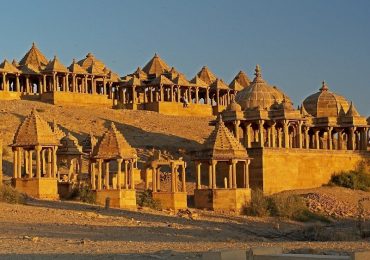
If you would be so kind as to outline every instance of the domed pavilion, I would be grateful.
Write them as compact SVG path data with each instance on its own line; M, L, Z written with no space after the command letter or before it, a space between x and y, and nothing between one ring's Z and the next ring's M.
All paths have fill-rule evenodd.
M77 177L81 174L82 164L82 155L83 157L82 147L79 143L78 139L69 132L68 134L60 139L61 146L57 152L58 158L58 162L65 162L67 170L67 175L64 181L71 182L77 182Z
M120 84L118 91L118 102L124 108L138 110L150 110L165 114L176 115L207 116L216 115L226 107L231 101L235 94L236 90L228 86L223 80L219 79L205 66L199 71L193 79L189 81L184 74L173 67L171 67L156 53L153 58L141 69L140 67L134 72L125 76ZM244 75L239 75L238 80L244 84L246 80Z
M57 150L60 144L48 123L42 119L35 109L25 118L15 134L13 142L11 146L13 151L13 177L12 181L15 188L19 191L33 197L39 198L56 199L58 198L57 182Z
M255 77L250 85L238 92L235 99L226 109L222 114L226 125L234 134L237 140L242 140L246 148L260 147L303 148L303 143L302 128L305 118L301 115L299 110L294 109L290 98L278 88L270 85L263 79L261 69L257 64L255 71Z
M90 167L91 171L91 183L92 189L96 191L96 200L98 204L104 205L107 198L110 198L110 205L114 207L125 208L136 208L136 197L134 177L134 168L136 168L137 158L137 154L135 149L131 147L122 134L117 129L113 122L110 129L105 132L94 147L92 152L91 161L92 167ZM116 166L116 171L111 175L110 166ZM97 179L95 172L95 166L97 164L98 168ZM123 165L124 171L123 175L121 171Z
M243 143L252 159L250 168L251 172L250 184L252 188L258 188L269 194L285 190L300 188L312 188L328 183L332 175L338 172L356 169L359 163L370 158L368 151L369 139L369 120L359 114L354 104L342 96L331 91L324 81L318 92L311 95L304 100L301 106L295 109L290 99L286 94L276 87L269 85L262 77L261 68L257 66L255 72L255 78L249 86L237 93L236 100L231 103L222 114L225 124L233 133L237 140Z
M238 210L243 206L250 201L249 176L249 167L250 159L246 150L243 146L226 127L222 120L222 116L219 116L215 128L203 145L202 149L194 153L194 158L196 169L196 177L197 181L196 188L194 192L194 200L196 208L225 209ZM202 184L202 179L208 179L208 184L205 188ZM202 176L202 170L208 170L208 176Z
M331 91L324 81L319 91L307 97L303 102L301 110L303 115L308 119L306 124L310 129L309 134L313 135L311 142L311 147L316 149L343 150L367 150L368 140L368 132L367 134L368 124L366 118L360 115L352 102L348 101L346 98Z

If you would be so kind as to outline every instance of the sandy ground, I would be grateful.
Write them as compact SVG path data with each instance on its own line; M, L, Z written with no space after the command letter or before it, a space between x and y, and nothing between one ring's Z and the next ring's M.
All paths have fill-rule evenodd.
M26 205L16 205L0 203L0 258L13 258L16 254L19 259L40 259L40 257L61 259L88 258L133 259L195 259L200 258L202 252L214 249L236 248L241 249L258 246L281 246L287 251L322 253L343 254L356 250L370 249L369 240L347 241L309 242L304 236L304 229L316 223L303 223L267 218L258 218L242 216L219 214L207 211L193 211L198 215L196 219L181 217L170 211L155 211L147 208L134 211L111 209L107 210L97 206L74 202L29 200ZM353 229L354 223L348 220L325 224L319 224L323 227L329 227L336 231L345 228Z
M178 216L173 212L142 209L135 212L113 209L106 210L96 206L72 202L56 202L31 200L25 205L13 205L0 203L0 259L92 259L196 259L201 257L201 253L208 250L230 248L246 249L257 246L283 246L286 251L342 254L361 249L370 249L369 240L357 240L344 234L355 231L355 221L351 220L336 221L330 224L304 223L272 219L218 214L206 211L194 211L199 216L194 220ZM163 150L167 150L176 155L182 155L190 151L198 149L213 128L209 124L210 118L188 117L184 118L162 115L152 112L115 110L96 107L64 107L29 101L0 101L0 134L6 145L11 143L15 132L19 124L30 112L32 108L36 108L44 119L51 122L55 119L63 131L72 133L81 141L90 133L100 136L113 121L132 146L137 148L141 157L153 147ZM368 196L368 193L349 193L327 188L326 194L333 196L339 194L340 199L353 204L361 197ZM329 232L333 241L321 242L310 242L305 231L310 228L315 228L321 232ZM4 155L4 172L9 177L12 171L12 161L10 148Z

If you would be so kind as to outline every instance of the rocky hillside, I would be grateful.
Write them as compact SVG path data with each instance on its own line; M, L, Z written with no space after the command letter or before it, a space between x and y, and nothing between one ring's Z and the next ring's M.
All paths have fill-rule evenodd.
M144 157L153 148L165 150L175 154L180 152L180 154L199 148L201 144L210 133L212 129L208 122L214 118L210 117L188 117L166 116L154 112L144 111L117 110L97 107L65 106L57 106L39 102L23 101L0 101L0 134L4 142L4 146L12 143L13 136L18 126L34 107L44 119L51 123L54 119L64 132L70 132L80 140L83 140L90 132L97 136L101 136L106 129L110 126L111 122L115 123L117 127L124 135L130 144L139 150L139 156ZM11 149L6 147L4 157L4 166L5 174L11 175Z

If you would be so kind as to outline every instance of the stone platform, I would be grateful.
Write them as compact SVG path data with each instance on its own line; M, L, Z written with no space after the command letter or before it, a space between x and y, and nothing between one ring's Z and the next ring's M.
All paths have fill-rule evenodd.
M161 191L159 192L153 192L153 200L157 200L161 203L161 207L164 209L172 209L176 210L181 209L186 209L187 207L187 193L185 192L165 192Z
M93 94L82 93L64 92L48 92L41 94L41 101L49 103L56 105L62 105L64 104L88 106L91 105L101 106L111 108L114 102L105 95Z
M184 108L182 103L174 102L150 102L152 103L139 104L135 105L137 110L145 110L157 112L161 114L169 115L182 116L212 116L213 114L212 106L205 104L189 104L187 108ZM127 109L135 109L132 104L128 104Z
M69 198L73 191L73 184L68 182L58 182L58 193L60 197L65 199Z
M6 91L0 91L0 100L20 100L21 98L21 94L20 92Z
M251 198L251 190L247 188L225 189L196 189L194 192L194 197L195 207L200 209L223 210L231 210L238 211L242 209L246 205L250 202Z
M316 188L328 183L333 175L345 171L355 170L362 162L370 161L370 151L327 150L317 149L306 149L266 148L248 148L248 155L252 158L250 166L250 187L254 189L259 189L263 190L264 194L268 195L287 190Z
M12 182L12 184L16 190L20 192L20 193L24 193L31 197L42 199L59 199L58 191L57 180L56 178L38 178L40 179L34 178L30 179L24 178L18 178L14 179L13 177Z
M136 199L136 191L134 190L124 189L120 190L116 189L111 189L109 190L100 190L96 191L96 203L100 205L104 206L108 197L110 198L110 206L116 208L132 209L136 209L137 208Z

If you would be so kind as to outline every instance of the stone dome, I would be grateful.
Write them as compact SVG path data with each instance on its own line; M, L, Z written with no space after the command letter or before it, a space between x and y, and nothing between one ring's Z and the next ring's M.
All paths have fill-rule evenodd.
M350 106L350 102L343 97L330 91L328 87L324 81L321 87L318 92L309 96L303 101L303 105L306 111L311 115L315 117L337 117L346 114Z
M51 145L56 146L60 145L55 134L48 123L43 119L42 119L34 108L31 112L19 126L17 131L15 134L12 146L14 147L31 146L37 146L39 145L44 146Z
M243 110L250 108L256 108L258 107L264 109L270 109L274 105L282 103L284 99L290 102L290 99L280 90L276 87L270 85L262 78L260 66L257 64L255 71L255 77L253 81L249 86L245 88L236 95L236 100L241 106Z
M238 111L236 112L242 111L242 109L240 105L236 102L235 101L234 99L227 107L227 110L230 111Z
M69 155L77 155L82 154L82 148L79 144L78 139L69 132L69 133L60 140L61 146L58 150L57 152L58 154Z

